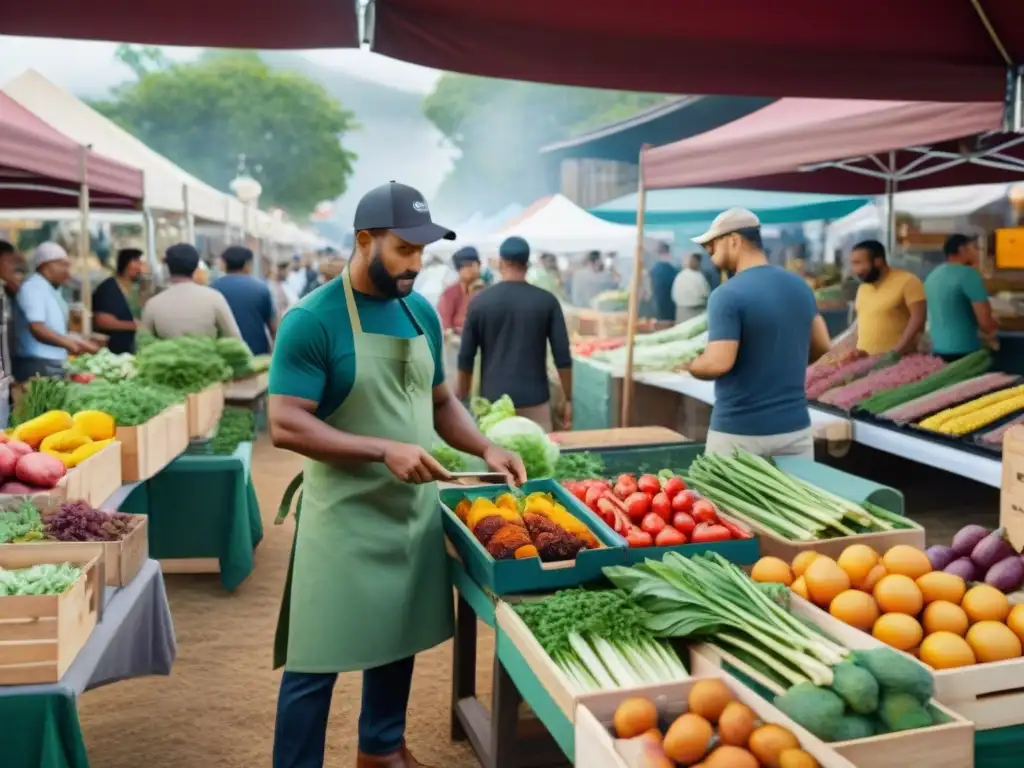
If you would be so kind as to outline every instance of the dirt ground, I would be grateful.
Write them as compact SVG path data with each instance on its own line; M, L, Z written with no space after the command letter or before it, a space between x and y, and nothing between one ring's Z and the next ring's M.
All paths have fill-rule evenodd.
M226 593L215 576L165 576L178 644L178 657L171 676L131 680L84 694L79 703L80 718L92 766L99 768L256 768L270 766L276 699L280 673L271 669L272 643L293 531L292 521L283 526L272 525L280 496L300 465L296 456L273 449L264 438L256 446L252 471L265 525L265 537L257 549L254 574L233 594ZM449 741L451 643L418 657L407 737L414 754L427 764L449 768L470 768L478 765L469 748ZM332 768L355 765L355 733L361 685L359 674L341 676L334 695L325 766ZM480 689L489 692L493 636L482 627L480 645Z

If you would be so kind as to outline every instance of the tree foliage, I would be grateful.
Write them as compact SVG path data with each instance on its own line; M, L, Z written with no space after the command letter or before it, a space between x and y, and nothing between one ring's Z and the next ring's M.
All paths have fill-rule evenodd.
M494 211L512 201L528 203L550 189L544 162L537 152L541 147L600 125L622 119L662 102L667 97L663 95L560 86L491 79L459 74L444 74L424 101L424 114L458 151L459 155L439 191L437 205L453 215L467 215L477 211Z
M353 116L319 84L300 74L272 69L255 52L212 51L191 63L167 65L158 51L128 47L118 51L117 57L135 70L139 79L119 87L110 101L92 105L161 154L208 183L226 192L238 169L238 155L245 155L249 169L262 185L261 206L279 206L298 216L310 212L319 201L343 194L356 155L343 149L341 138L356 127Z

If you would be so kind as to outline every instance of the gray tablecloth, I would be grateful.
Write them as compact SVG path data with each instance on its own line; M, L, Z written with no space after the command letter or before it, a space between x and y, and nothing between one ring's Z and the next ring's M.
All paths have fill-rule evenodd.
M107 587L104 596L104 614L89 639L61 680L57 684L0 687L0 696L39 694L78 696L85 691L128 678L152 675L168 675L176 656L176 640L159 562L150 558L128 586L120 588Z

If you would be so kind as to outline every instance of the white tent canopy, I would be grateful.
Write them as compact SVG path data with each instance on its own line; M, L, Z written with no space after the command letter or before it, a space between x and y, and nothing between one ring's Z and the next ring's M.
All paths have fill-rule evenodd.
M3 92L59 131L80 144L89 145L98 153L144 171L145 201L147 208L159 212L184 213L186 209L197 218L213 222L227 222L241 227L243 220L242 205L237 199L217 190L174 164L123 129L47 79L35 70L29 69L3 86ZM254 225L250 232L256 235Z
M441 240L426 247L429 253L447 257L463 247L471 245L478 246L480 240L491 232L503 226L523 211L523 206L513 203L506 206L494 214L487 216L477 212L467 219L454 227L457 237L455 241Z
M527 215L479 239L478 246L490 251L495 251L505 238L515 235L522 237L528 241L533 251L549 251L557 253L576 253L590 250L613 251L632 253L636 246L636 227L608 222L591 214L560 194L556 194L544 201L539 201L527 209Z
M893 198L893 204L897 214L905 214L918 219L959 219L1007 197L1011 184L990 184L953 187L896 193ZM828 226L826 238L826 258L836 250L843 239L859 232L875 230L882 231L886 225L885 198L879 198L842 218L836 220Z

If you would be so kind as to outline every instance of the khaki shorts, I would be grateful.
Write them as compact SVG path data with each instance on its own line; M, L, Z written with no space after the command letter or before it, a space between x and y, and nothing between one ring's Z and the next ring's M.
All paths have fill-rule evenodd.
M730 454L738 447L750 453L765 457L780 456L794 456L814 460L814 442L812 428L808 427L799 431L775 435L761 435L751 436L735 435L709 430L707 436L705 449L706 453Z

